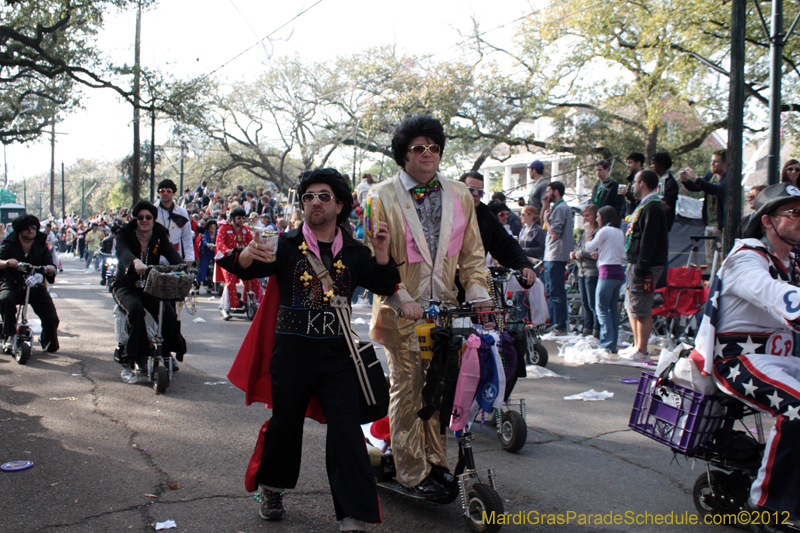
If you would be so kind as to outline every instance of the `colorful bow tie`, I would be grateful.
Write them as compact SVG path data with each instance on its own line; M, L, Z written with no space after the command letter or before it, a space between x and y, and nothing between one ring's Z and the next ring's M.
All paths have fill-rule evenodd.
M431 192L438 191L441 186L439 182L437 177L435 177L426 185L417 186L411 189L412 196L417 203L417 204L421 204L426 196Z

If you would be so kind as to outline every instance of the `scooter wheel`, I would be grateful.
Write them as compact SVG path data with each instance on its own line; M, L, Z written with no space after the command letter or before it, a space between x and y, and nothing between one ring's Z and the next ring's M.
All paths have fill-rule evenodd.
M541 343L537 343L533 344L529 344L525 358L527 365L535 365L545 367L548 361L548 353L546 348Z
M14 353L15 359L17 363L21 365L26 364L30 357L31 353L31 347L28 343L24 342L19 346L18 346Z
M246 315L248 319L248 320L252 321L254 318L256 314L257 309L257 305L254 303L248 303L246 306Z
M154 374L153 387L157 395L158 394L163 394L166 390L169 385L170 380L168 371L166 367L159 365L154 370Z
M501 419L501 423L498 435L502 448L511 453L515 453L523 447L526 441L527 435L527 428L526 423L522 415L516 411L510 410L503 413Z
M494 533L500 530L502 525L498 519L493 523L484 523L484 516L488 517L494 514L495 518L504 513L504 509L502 500L497 492L488 485L480 483L476 483L470 490L468 494L468 515L464 518L470 530L479 533Z

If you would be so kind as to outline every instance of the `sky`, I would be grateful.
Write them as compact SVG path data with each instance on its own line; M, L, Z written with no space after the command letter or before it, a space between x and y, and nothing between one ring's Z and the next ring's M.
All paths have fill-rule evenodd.
M546 0L505 0L501 3L484 0L443 0L427 3L395 3L360 0L313 0L277 2L273 0L160 0L156 6L142 14L142 66L170 72L177 78L186 78L211 73L222 81L247 79L269 68L269 58L285 55L320 61L354 53L372 46L392 44L402 51L417 54L435 53L438 60L458 57L457 43L463 40L458 31L469 33L474 15L482 31L497 29L486 35L492 42L509 43L518 24L512 22L546 5ZM62 161L67 167L82 159L120 159L132 151L132 110L109 90L84 91L84 109L73 112L57 125L55 160L58 175ZM111 14L98 37L99 47L112 61L134 63L135 12ZM6 154L10 182L50 171L50 140L49 136L27 145L9 145ZM169 140L169 125L156 125L156 144ZM150 136L149 122L142 122L142 138Z

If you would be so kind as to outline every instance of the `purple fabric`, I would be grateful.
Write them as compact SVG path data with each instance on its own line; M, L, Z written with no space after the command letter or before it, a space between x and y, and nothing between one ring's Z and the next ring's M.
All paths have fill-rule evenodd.
M514 339L510 333L506 331L503 331L500 337L501 345L501 349L504 366L504 371L507 382L514 376L518 362L518 356L516 350Z
M624 268L620 265L602 265L598 267L599 271L599 279L625 280L625 273Z

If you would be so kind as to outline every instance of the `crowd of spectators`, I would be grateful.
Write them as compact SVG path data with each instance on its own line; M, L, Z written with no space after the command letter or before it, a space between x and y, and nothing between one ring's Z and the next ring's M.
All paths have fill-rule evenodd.
M706 225L705 235L721 239L724 232L724 188L726 176L725 150L713 153L710 170L701 177L689 166L678 171L679 181L671 173L672 159L667 152L655 153L649 165L656 179L654 189L636 192L636 178L645 168L645 156L635 151L625 158L629 176L620 182L611 177L611 162L603 159L595 164L596 181L589 199L580 207L579 231L572 231L577 212L567 204L564 184L545 176L545 165L535 160L527 166L532 186L529 198L519 198L519 215L509 207L503 192L495 192L486 208L517 242L530 263L537 266L540 276L533 288L535 293L542 292L542 298L530 297L523 291L515 296L521 318L534 316L531 307L545 307L555 335L567 334L569 314L564 282L568 265L577 264L577 283L582 311L576 333L598 338L602 347L615 352L618 346L619 302L622 290L629 305L633 299L632 317L635 344L642 349L630 355L634 358L647 356L646 342L653 322L647 316L652 308L651 297L635 297L651 294L666 264L666 251L669 247L668 233L675 220L679 182L686 190L703 193L703 219ZM190 218L195 257L199 272L197 281L211 289L216 237L233 209L242 208L246 215L246 224L254 233L269 229L281 232L298 227L302 219L302 211L293 207L284 194L260 186L248 191L241 185L226 193L204 181L194 190L187 188L175 200L176 205L186 210ZM74 212L61 219L44 219L42 228L55 251L77 255L96 269L105 268L102 256L113 254L113 233L131 217L126 208L116 208L82 219ZM364 204L368 190L377 182L368 172L353 189L353 210L349 218L351 231L356 239L362 240L364 233ZM645 197L657 199L660 209L649 207L649 217L664 217L664 231L652 235L653 227L636 229L636 223L644 214L640 201ZM782 181L797 185L800 175L800 162L791 159L782 167ZM631 237L642 238L637 232L648 231L646 249L631 251ZM751 209L756 195L764 186L750 188L747 199ZM371 294L359 289L353 299L354 304L360 296L371 302ZM752 215L747 215L737 230L739 236ZM710 246L706 263L710 265L714 248Z

